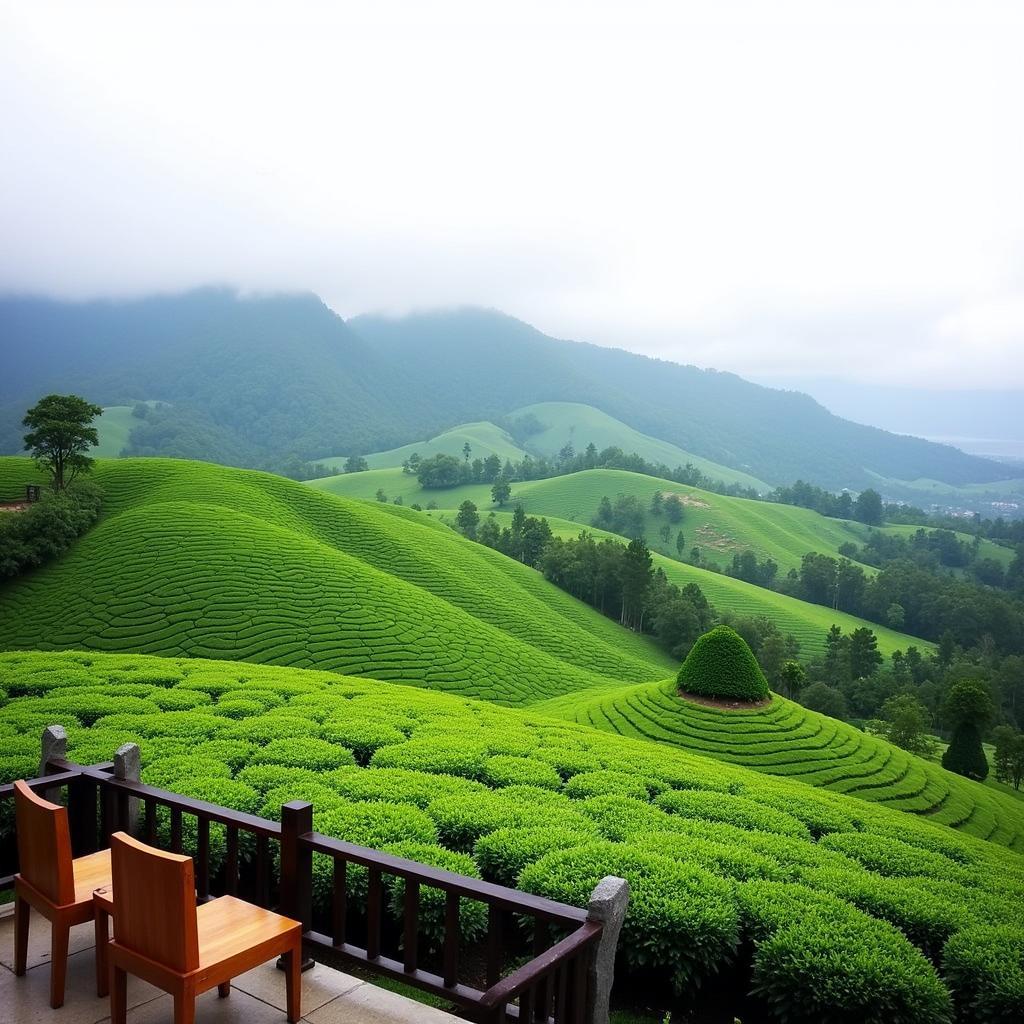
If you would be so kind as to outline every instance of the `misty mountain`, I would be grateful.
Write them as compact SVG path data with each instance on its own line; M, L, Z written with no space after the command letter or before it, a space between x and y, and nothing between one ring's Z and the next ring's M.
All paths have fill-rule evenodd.
M362 316L345 322L313 295L241 297L228 290L204 289L184 294L120 302L65 303L35 298L0 299L0 344L5 372L0 376L0 451L17 451L23 410L45 392L76 391L105 406L155 398L171 406L140 421L130 437L129 452L203 458L232 464L277 467L289 459L313 460L340 453L367 452L393 447L471 420L500 419L513 409L546 400L592 404L643 432L777 484L801 477L830 488L867 486L873 474L906 480L926 477L954 484L1004 479L1006 468L945 446L860 425L835 416L807 395L762 387L736 376L582 343L552 339L519 320L497 312L472 309L417 314L401 318Z

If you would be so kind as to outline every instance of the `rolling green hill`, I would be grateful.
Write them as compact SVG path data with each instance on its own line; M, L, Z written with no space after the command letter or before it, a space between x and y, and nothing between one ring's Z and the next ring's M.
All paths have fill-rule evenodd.
M521 408L510 414L511 419L533 414L545 428L542 432L530 434L524 445L531 451L549 457L556 456L566 443L571 443L578 452L582 451L592 441L600 451L608 447L620 447L625 454L636 453L651 463L662 463L673 469L689 463L712 479L755 489L760 492L770 492L771 486L751 474L702 458L675 445L644 434L593 406L568 402L545 402Z
M1013 798L967 780L843 722L819 714L776 695L769 707L740 711L725 711L677 698L673 681L612 689L592 696L575 694L542 703L537 709L622 735L648 739L726 761L916 814L1024 852L1024 805Z
M94 458L115 458L120 456L122 450L128 443L129 435L134 427L140 422L132 416L132 406L128 405L104 407L103 414L95 423L99 436L99 444L88 453Z
M837 555L837 547L846 540L861 542L866 538L869 527L821 516L809 510L725 496L632 473L603 469L514 485L508 508L520 502L529 514L546 517L554 532L560 536L576 536L583 525L597 536L616 536L589 527L603 495L636 494L646 507L655 492L682 494L687 503L683 523L673 528L668 546L656 535L660 521L648 516L647 538L656 562L672 582L682 586L695 581L718 608L738 615L767 615L800 641L803 654L822 653L825 635L834 622L847 632L866 624L877 633L880 648L887 655L911 645L930 650L930 643L844 613L775 593L747 583L682 562L674 556L674 529L683 528L688 549L698 545L711 561L716 553L722 565L731 562L732 554L750 547L760 558L774 557L783 572L799 566L802 555L813 550ZM378 488L391 500L400 495L405 504L435 502L444 506L438 513L453 521L458 503L473 500L485 515L492 507L489 487L475 484L444 490L423 491L414 477L397 470L379 470L309 481L309 487L371 500ZM1001 559L1005 550L986 542ZM511 512L497 513L504 522Z
M521 460L526 453L517 445L507 432L489 422L462 424L426 441L412 443L387 451L374 453L364 456L371 470L400 467L414 452L425 458L441 453L463 458L465 443L470 444L472 450L471 459L484 458L494 453L504 462L508 460L515 462ZM341 471L348 456L336 456L317 460L322 464L336 468Z
M792 633L801 644L801 657L824 653L825 635L833 624L838 624L845 633L865 625L876 633L880 651L887 657L896 649L905 650L912 645L923 651L930 651L935 646L930 642L841 612L784 595L664 556L655 551L652 555L654 565L663 569L669 581L681 587L695 582L719 611L726 610L742 616L766 616L774 621L784 633ZM577 523L548 516L548 522L554 535L566 538L577 537L581 528ZM621 541L622 537L594 528L587 529L597 539L609 538ZM509 525L512 513L505 511L498 511L494 514L502 525ZM455 510L440 510L434 514L454 522Z
M813 551L839 557L839 546L848 542L863 544L874 528L884 533L913 534L915 526L869 527L857 522L830 518L804 508L722 495L637 474L614 470L595 470L516 485L511 500L520 501L531 514L548 515L589 525L596 513L602 496L635 495L646 510L656 492L680 495L685 505L684 521L673 528L668 545L658 536L659 527L667 521L664 517L647 516L645 539L651 548L675 558L675 533L680 527L685 533L687 548L699 546L702 556L722 567L729 565L734 554L750 549L761 559L771 558L779 564L780 574L799 567L803 554ZM1007 565L1013 560L1014 550L983 540L980 554ZM959 538L970 543L971 537L961 533Z
M363 678L224 662L67 652L0 654L0 770L5 778L35 772L39 728L57 721L68 727L71 757L84 763L105 759L124 741L140 743L144 782L253 813L276 816L285 800L311 799L318 831L585 906L594 883L609 873L627 877L633 889L621 947L621 971L649 987L651 969L690 998L707 991L719 975L739 1008L750 986L755 1018L795 1022L859 1019L874 1024L948 1024L955 1012L970 1020L978 993L1006 1013L985 1020L1013 1020L1021 998L1012 973L1024 940L1016 922L1024 895L1024 858L1004 847L933 825L924 819L674 748L590 729L533 712L527 713ZM480 941L487 923L468 903L459 921L464 942ZM316 911L324 914L331 881L317 864L314 879ZM223 832L215 826L209 840L214 871L226 854ZM725 717L718 726L738 725L736 742L743 746L750 722ZM437 939L440 923L428 901L421 920ZM363 897L357 872L351 872L348 892L354 908ZM806 730L795 724L795 741L806 749ZM185 829L187 849L197 840Z
M464 539L414 511L340 499L272 475L175 460L123 459L98 462L95 477L106 492L104 517L63 559L1 589L0 648L68 648L218 657L337 670L452 690L507 703L525 703L604 682L654 680L668 675L673 665L651 641L627 632L546 582L538 573ZM0 480L21 482L35 472L27 459L0 459Z

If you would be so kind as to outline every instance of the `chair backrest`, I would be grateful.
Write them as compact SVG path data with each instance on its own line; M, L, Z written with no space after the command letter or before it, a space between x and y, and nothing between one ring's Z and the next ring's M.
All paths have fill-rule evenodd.
M67 808L38 797L23 780L17 780L14 785L17 842L20 874L28 883L56 905L63 906L74 902L75 891L69 823Z
M114 914L114 938L116 942L176 972L185 973L198 968L198 942L193 861L190 857L160 851L119 832L112 835L110 843Z

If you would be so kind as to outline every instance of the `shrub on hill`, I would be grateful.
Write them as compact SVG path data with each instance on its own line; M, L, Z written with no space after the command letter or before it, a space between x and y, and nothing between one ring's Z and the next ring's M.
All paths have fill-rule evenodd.
M720 625L698 638L682 665L676 680L680 690L708 697L754 702L767 698L769 694L767 681L748 645L734 629L725 625Z
M1019 1020L1024 1002L1024 929L1017 925L980 925L955 934L946 944L942 961L943 975L952 991L960 1019L985 1024L1013 1024Z

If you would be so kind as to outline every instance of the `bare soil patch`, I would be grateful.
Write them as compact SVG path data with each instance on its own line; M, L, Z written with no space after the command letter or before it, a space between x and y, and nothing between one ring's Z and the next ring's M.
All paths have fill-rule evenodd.
M729 711L742 711L762 709L771 705L773 698L770 696L760 701L753 702L730 699L715 698L697 694L682 690L678 690L676 695L686 700L707 707Z

